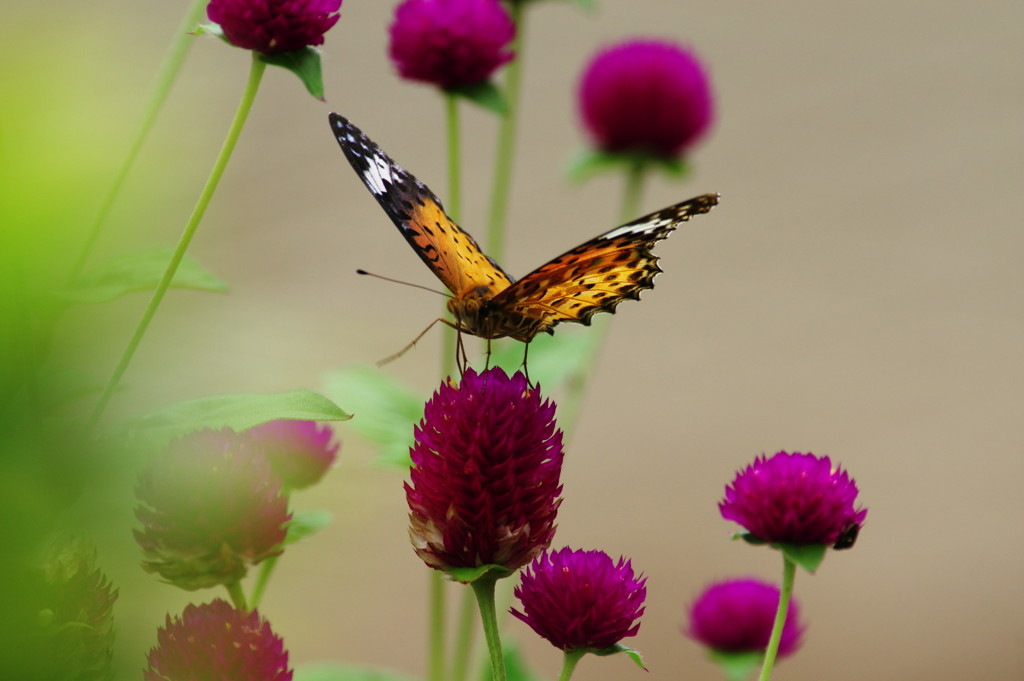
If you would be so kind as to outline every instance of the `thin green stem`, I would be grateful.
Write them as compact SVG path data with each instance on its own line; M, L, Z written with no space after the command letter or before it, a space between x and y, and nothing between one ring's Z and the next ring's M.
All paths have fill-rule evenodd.
M585 650L575 650L573 651L564 653L563 666L559 677L559 681L569 681L576 666L586 652Z
M457 626L452 659L452 672L449 677L451 681L465 681L469 664L470 657L473 649L475 628L475 610L473 594L467 590L464 590Z
M795 578L796 564L783 555L784 561L783 577L777 611L771 635L767 647L761 672L758 681L769 681L773 669L787 616Z
M428 625L429 637L428 660L428 681L444 681L445 622L444 584L442 573L436 570L429 570L430 574L429 595L429 620Z
M249 600L252 609L258 608L270 578L275 568L280 555L276 555L268 558L262 562L258 576Z
M231 600L236 609L246 613L250 612L250 609L247 604L245 596L239 581L236 581L229 584L225 585Z
M160 69L147 105L121 165L92 223L80 252L70 271L68 283L73 284L80 274L97 241L102 228L141 149L179 73L187 53L195 38L190 33L204 16L207 0L193 0L176 32L176 37Z
M476 596L491 663L492 677L493 681L506 681L505 667L495 609L495 585L497 578L486 574L471 583Z
M505 75L505 98L507 108L501 120L496 157L496 162L489 215L486 249L490 256L498 262L503 260L505 229L509 192L511 182L514 150L517 125L525 27L525 2L514 2L509 4L511 17L516 27L516 32L511 48L516 56L508 66Z
M247 85L235 115L214 165L165 271L152 296L148 305L92 413L89 424L91 429L98 423L113 393L117 387L167 291L181 261L189 246L223 174L253 104L266 65L254 51Z
M644 181L646 176L646 166L641 162L632 163L627 171L620 217L620 223L625 224L639 217L641 199Z

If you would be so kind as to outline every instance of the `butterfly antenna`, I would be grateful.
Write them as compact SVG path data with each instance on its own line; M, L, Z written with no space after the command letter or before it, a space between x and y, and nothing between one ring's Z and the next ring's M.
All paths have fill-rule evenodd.
M393 283L404 285L428 291L449 298L453 297L450 293L434 289L421 285L408 282L387 277L366 271L362 269L357 269L356 273L360 275L370 276L376 278Z

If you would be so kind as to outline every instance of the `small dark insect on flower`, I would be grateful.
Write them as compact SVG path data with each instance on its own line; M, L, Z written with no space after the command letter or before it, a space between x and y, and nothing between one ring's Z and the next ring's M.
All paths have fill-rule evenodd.
M846 526L840 533L833 547L835 550L843 550L852 548L857 540L861 524L853 522Z

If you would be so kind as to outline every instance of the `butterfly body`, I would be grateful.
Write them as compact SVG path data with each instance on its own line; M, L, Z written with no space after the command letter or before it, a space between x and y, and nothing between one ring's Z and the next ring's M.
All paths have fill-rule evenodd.
M508 337L528 343L539 333L553 333L554 326L564 321L589 325L595 312L612 312L623 299L638 299L642 290L653 288L654 276L662 271L650 249L690 217L709 211L718 201L717 194L702 195L605 232L545 264L517 281L505 273L500 266L483 253L475 241L446 215L439 199L420 181L392 161L377 145L345 118L330 113L331 127L347 159L417 254L453 294L446 305L453 316L455 329L486 339Z

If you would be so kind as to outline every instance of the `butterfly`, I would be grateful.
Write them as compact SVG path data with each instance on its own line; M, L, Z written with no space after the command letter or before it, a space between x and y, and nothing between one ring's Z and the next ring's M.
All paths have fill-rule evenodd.
M625 299L639 299L640 291L653 288L654 276L661 272L651 247L693 216L707 212L718 203L718 194L705 194L661 210L601 234L545 264L518 280L511 277L492 259L485 255L474 239L447 216L439 199L427 186L392 161L382 149L345 118L332 112L329 117L332 130L348 161L420 258L453 294L446 304L455 321L440 320L459 331L490 340L507 336L528 344L539 332L553 333L553 328L562 321L589 325L595 312L612 312Z

